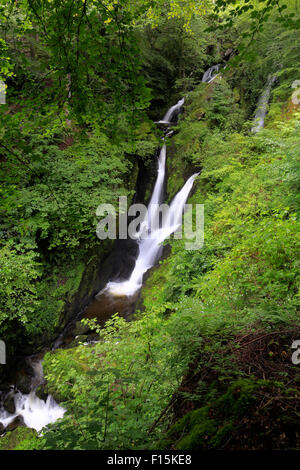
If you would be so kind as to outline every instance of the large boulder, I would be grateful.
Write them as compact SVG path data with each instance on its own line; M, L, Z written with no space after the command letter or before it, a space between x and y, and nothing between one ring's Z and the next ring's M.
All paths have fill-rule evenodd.
M14 414L16 410L15 405L15 392L12 390L6 395L3 402L3 406L5 410L11 414Z
M35 430L25 427L17 427L17 428L10 432L5 433L4 435L0 437L0 451L5 450L13 450L25 440L29 439L33 439L37 437L37 433Z
M6 432L9 432L14 430L18 427L24 427L26 426L23 418L21 415L18 415L10 422L6 428Z

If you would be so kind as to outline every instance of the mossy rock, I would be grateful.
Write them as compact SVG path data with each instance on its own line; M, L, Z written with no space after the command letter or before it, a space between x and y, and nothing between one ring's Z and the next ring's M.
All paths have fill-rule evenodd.
M230 435L233 430L237 430L239 425L239 418L243 416L249 410L256 399L255 391L260 385L260 381L254 381L246 379L234 382L223 395L216 400L196 410L191 411L171 427L167 434L167 438L160 442L159 448L169 448L176 445L176 449L209 449L218 448Z
M0 450L15 450L23 441L34 438L37 438L38 435L36 431L32 429L25 427L19 427L14 430L5 434L4 436L0 437Z
M162 261L150 271L148 276L145 281L141 294L139 301L136 308L142 310L145 308L150 308L157 304L160 304L163 299L161 298L164 294L164 286L166 282L169 270L168 259Z

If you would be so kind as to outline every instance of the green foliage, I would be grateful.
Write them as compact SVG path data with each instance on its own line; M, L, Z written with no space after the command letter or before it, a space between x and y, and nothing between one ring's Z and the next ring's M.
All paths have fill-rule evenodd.
M34 315L39 307L35 282L40 273L40 265L37 261L37 254L31 247L22 245L14 245L11 241L0 250L0 263L1 267L0 276L1 289L0 296L0 327L3 334L10 328L16 320L22 323L29 332L34 328Z
M176 423L167 434L172 443L175 436L180 436L184 430L184 437L177 442L177 449L213 448L217 446L232 433L233 427L238 428L238 419L243 417L248 408L255 402L256 398L255 391L259 387L259 383L251 380L244 379L235 381L221 397L211 404L186 414L184 418ZM168 442L164 442L162 447L168 447ZM221 423L217 420L222 416ZM265 381L261 383L265 385ZM226 418L224 421L224 414ZM234 427L234 421L236 422Z
M182 130L175 138L177 155L203 169L198 179L199 187L191 202L205 204L205 244L203 250L196 252L185 251L183 241L172 241L173 257L165 262L166 268L159 298L168 302L176 301L183 295L192 292L208 304L207 309L227 309L232 312L244 308L249 312L262 308L270 315L279 316L285 311L295 314L297 285L297 237L298 223L296 219L299 208L299 201L297 197L297 172L299 155L298 126L298 114L290 122L278 124L277 131L266 129L256 136L249 136L235 133L228 136L221 130L208 131L205 110L207 96L201 87L193 93L187 108L188 117L179 125Z
M153 116L179 93L187 93L185 116L180 121L170 149L168 194L171 198L189 173L201 170L191 202L205 204L205 245L201 251L186 251L183 240L171 240L171 255L149 276L142 298L144 311L128 322L114 314L103 329L90 322L99 335L98 343L47 353L44 363L48 391L68 409L63 419L44 430L42 435L23 435L10 443L7 435L3 447L22 449L134 449L176 446L180 448L219 448L256 404L259 393L268 389L272 401L286 384L255 379L236 361L234 340L246 332L274 333L275 329L293 328L297 322L299 276L297 235L298 229L299 114L289 103L292 81L298 79L298 14L292 1L287 8L275 1L239 2L149 1L22 1L0 6L0 76L8 80L8 104L1 106L0 148L1 210L0 336L26 338L29 343L39 336L48 340L66 320L61 314L76 292L81 299L86 265L105 252L106 243L98 244L95 234L97 205L105 202L116 204L118 195L133 195L138 159L148 164L160 137L143 114L153 93ZM250 117L268 74L276 72L278 76L265 129L256 135L249 135ZM240 52L210 85L200 83L204 70L214 63L220 63L238 48ZM170 429L164 441L160 440L174 421L180 400L197 406ZM179 389L187 374L202 373L194 389ZM240 36L246 41L255 36L255 46L240 44ZM202 15L212 7L218 18ZM297 396L294 389L287 400Z
M166 438L159 443L161 449L169 448L175 440L176 442L176 449L180 450L201 449L210 449L221 448L227 441L232 439L233 434L237 435L244 432L243 426L246 424L245 415L250 419L251 415L251 409L257 406L262 395L266 394L269 390L274 394L274 387L278 394L281 394L284 389L284 385L279 382L273 382L264 380L242 379L234 381L227 389L225 393L205 406L188 413L172 427L166 434ZM244 418L243 424L240 420ZM257 428L257 432L261 431Z
M300 22L298 16L298 6L297 1L294 0L288 1L283 4L278 0L259 0L251 2L248 0L244 0L237 2L233 0L226 1L222 0L217 0L214 5L214 16L223 19L217 27L220 28L225 28L232 27L236 19L240 17L247 18L249 25L249 32L241 36L253 38L256 34L263 30L270 16L275 16L277 24L284 25L285 28L296 29L300 27Z
M101 203L108 202L116 205L118 201L115 189L119 188L120 194L128 192L122 188L124 177L131 166L125 159L120 147L110 145L107 138L102 135L96 135L85 144L75 145L62 152L48 146L46 155L43 159L41 170L43 174L42 182L26 188L19 192L18 197L21 197L25 214L15 219L21 218L20 231L23 237L36 237L38 232L39 241L47 240L48 250L50 251L57 248L63 250L77 248L85 240L96 239L94 234L96 222L95 214L97 206ZM57 202L50 199L47 193L47 186L51 188L55 195Z
M155 109L156 114L154 120L163 113L163 106L165 109L165 102L170 103L174 101L179 92L185 94L201 81L204 72L207 67L207 63L220 61L220 56L217 51L218 36L214 35L209 35L204 31L207 26L206 17L195 17L191 23L192 34L187 32L184 28L183 22L177 19L161 21L159 27L155 29L148 27L140 33L141 37L141 45L143 57L143 69L147 78L148 83L152 90L154 104L160 109ZM207 54L208 47L214 48L213 56Z
M148 279L143 296L146 311L129 323L116 316L102 329L98 328L99 344L47 354L45 361L48 390L67 407L68 412L62 421L52 426L38 442L38 448L70 448L111 449L167 448L175 442L178 449L201 448L217 448L227 441L232 432L239 433L239 421L250 415L264 389L268 390L271 397L286 386L244 377L245 373L225 347L234 337L259 328L270 333L276 328L293 328L297 320L297 243L296 201L287 206L294 191L294 167L298 154L298 145L291 146L291 142L298 142L298 120L296 119L277 131L267 129L256 136L235 134L227 140L216 131L202 143L201 164L203 168L193 202L206 201L206 236L204 249L196 253L184 250L184 241L172 241L172 254ZM200 382L193 395L183 391L178 396L203 404L199 409L188 414L172 428L164 440L160 440L171 417L168 407L189 365L198 360L197 371L201 371L213 357L213 372L219 376L218 382ZM229 146L233 151L228 160ZM164 419L158 420L162 412Z
M148 438L147 432L163 407L167 405L172 393L188 363L189 358L186 338L178 337L178 326L187 327L190 331L189 342L194 335L194 349L198 344L198 337L194 334L190 316L179 314L166 321L160 312L154 310L136 321L128 323L116 316L107 322L106 328L100 330L100 342L92 347L80 346L74 350L59 351L45 356L44 367L49 389L57 398L64 401L68 409L68 415L45 434L41 442L42 449L57 447L63 449L95 448L110 449L143 448Z
M68 136L63 136L56 139L38 136L33 133L29 136L25 136L29 149L22 165L16 153L6 152L7 157L0 168L2 202L0 211L2 222L1 231L2 287L1 298L0 331L7 335L15 319L28 335L46 332L51 335L57 327L66 298L70 300L74 292L74 284L78 288L82 273L82 257L87 257L87 253L100 244L95 233L97 223L96 210L100 203L118 204L117 196L121 194L131 196L132 190L126 180L134 164L124 155L130 147L126 140L122 146L111 143L106 136L95 130L88 140L79 140L72 145L63 149L59 148ZM103 252L104 241L98 249L99 253ZM78 278L76 283L69 285L72 278ZM61 278L66 286L62 294ZM140 142L140 153L145 146Z
M0 442L0 451L9 450L30 450L34 447L31 447L33 442L37 439L37 432L31 429L24 427L19 427L14 430L1 437Z

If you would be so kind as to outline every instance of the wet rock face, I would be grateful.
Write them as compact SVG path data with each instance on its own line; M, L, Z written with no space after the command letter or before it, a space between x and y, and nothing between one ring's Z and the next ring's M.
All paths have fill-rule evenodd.
M1 422L0 425L0 437L3 433L4 434L5 429L3 424Z
M5 396L3 403L3 406L6 411L11 414L14 414L16 410L15 405L15 392L16 391L12 390Z
M30 393L32 386L32 381L35 375L35 371L29 361L25 358L16 358L10 368L12 372L9 376L8 381L10 385L13 384L18 390L24 394Z
M146 204L147 202L146 198L146 194L151 188L154 183L156 175L156 166L152 162L144 162L141 158L138 161L138 174L136 183L135 188L135 194L132 201L133 204L139 203ZM158 149L154 157L154 160L158 158L158 153L159 155Z
M46 401L49 394L48 389L46 384L43 384L36 388L35 393L38 398L44 401Z
M6 413L14 414L16 410L14 396L15 398L15 388L11 386L5 385L0 393L0 413L3 411L8 412ZM1 428L0 430L0 435L1 433Z
M6 432L12 431L16 429L17 427L22 426L20 427L25 427L26 426L24 420L22 416L18 415L10 422L6 428Z

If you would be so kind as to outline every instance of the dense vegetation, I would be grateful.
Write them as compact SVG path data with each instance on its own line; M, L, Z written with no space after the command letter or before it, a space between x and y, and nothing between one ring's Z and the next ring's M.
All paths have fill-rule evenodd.
M103 329L91 322L101 341L89 347L82 345L45 354L44 365L48 391L67 408L66 416L39 436L20 432L19 443L3 441L3 446L25 449L135 449L150 448L173 449L299 449L299 366L291 364L291 341L300 338L298 247L300 123L299 107L291 101L292 83L300 78L298 2L249 2L225 2L233 7L224 9L224 2L174 2L144 2L56 2L36 1L1 6L2 77L8 84L6 105L1 105L1 246L0 337L6 339L11 354L25 343L36 349L65 325L65 306L82 286L85 271L91 260L99 264L111 246L100 242L95 235L97 205L103 202L116 203L119 195L133 196L138 165L141 161L150 168L160 135L149 119L159 119L166 107L184 93L187 105L168 148L168 194L170 199L190 174L201 168L190 203L205 204L205 245L200 251L186 251L183 240L171 240L171 254L147 277L134 321L127 322L115 314ZM269 74L278 75L264 129L254 135L250 130L254 107ZM211 64L227 62L227 68L210 84L201 83L202 74Z

